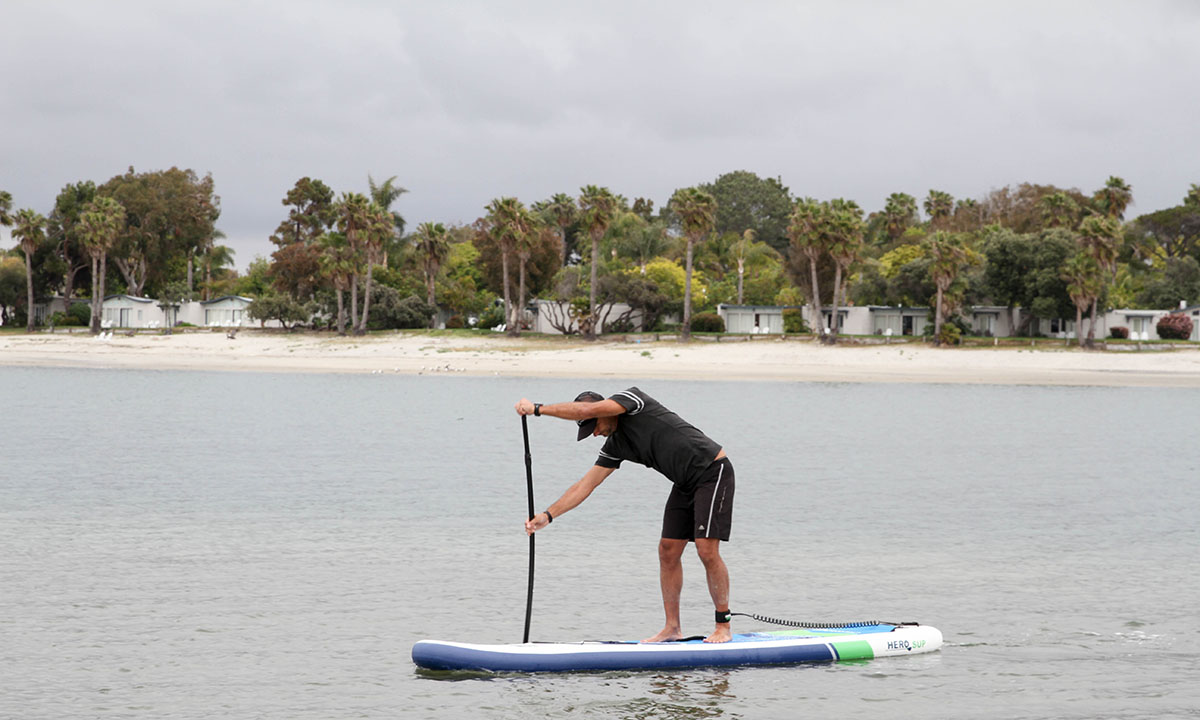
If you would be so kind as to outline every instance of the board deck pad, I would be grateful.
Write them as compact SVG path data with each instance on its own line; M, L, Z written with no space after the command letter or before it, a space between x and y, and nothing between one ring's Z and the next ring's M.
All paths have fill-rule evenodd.
M419 641L413 646L412 657L415 664L428 670L461 670L503 672L552 672L625 670L717 666L764 665L868 659L938 651L942 644L942 633L930 626L877 624L843 628L769 630L736 634L729 643L711 644L698 639L664 643L641 643L632 641L539 642L516 644L481 644L428 640Z

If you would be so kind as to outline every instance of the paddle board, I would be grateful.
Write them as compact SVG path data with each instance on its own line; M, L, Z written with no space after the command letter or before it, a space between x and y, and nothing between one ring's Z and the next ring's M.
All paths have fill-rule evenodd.
M729 643L711 644L697 639L665 643L641 643L629 641L540 642L517 644L480 644L427 640L418 641L412 648L413 662L420 667L432 670L461 670L503 672L555 672L625 670L715 666L764 665L835 661L906 655L936 651L942 646L942 632L929 626L877 624L864 626L823 629L785 629L736 634Z

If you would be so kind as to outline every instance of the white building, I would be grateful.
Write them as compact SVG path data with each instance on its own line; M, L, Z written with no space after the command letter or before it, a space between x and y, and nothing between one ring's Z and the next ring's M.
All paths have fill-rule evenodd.
M198 321L193 324L209 327L245 327L258 324L249 317L246 311L247 307L254 301L250 298L233 295L228 295L222 297L190 304L198 306L199 314Z
M101 323L104 327L121 328L152 328L163 327L164 321L163 311L156 305L155 301L149 298L131 296L123 294L105 296L102 305Z

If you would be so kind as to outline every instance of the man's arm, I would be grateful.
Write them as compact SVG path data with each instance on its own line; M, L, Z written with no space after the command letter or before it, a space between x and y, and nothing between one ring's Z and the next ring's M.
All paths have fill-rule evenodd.
M583 477L567 489L559 499L546 508L553 517L557 518L581 504L615 469L595 465L587 471ZM545 512L541 512L525 522L527 534L531 535L551 522Z
M612 399L606 399L598 402L567 402L541 405L538 415L542 415L576 421L594 418L615 416L625 413L626 409ZM535 403L523 398L515 406L518 415L533 415L535 410Z

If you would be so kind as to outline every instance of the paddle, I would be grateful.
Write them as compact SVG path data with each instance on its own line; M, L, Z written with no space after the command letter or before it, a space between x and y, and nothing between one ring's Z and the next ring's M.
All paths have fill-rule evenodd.
M527 599L524 629L523 643L529 642L534 583L535 553L535 536L532 532L529 536L529 558ZM522 415L521 419L524 442L527 483L528 516L531 521L534 516L532 465L527 422L527 416Z

